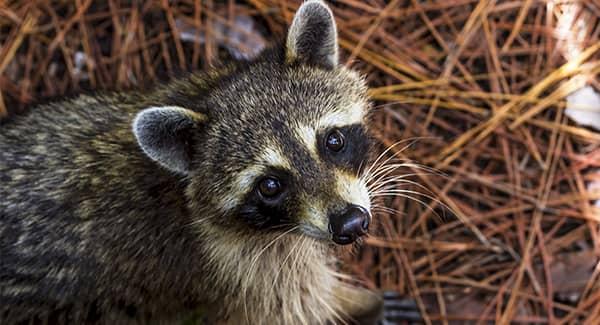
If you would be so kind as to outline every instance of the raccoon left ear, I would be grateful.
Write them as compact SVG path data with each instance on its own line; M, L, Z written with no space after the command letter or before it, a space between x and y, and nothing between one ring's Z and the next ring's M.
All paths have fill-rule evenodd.
M292 62L297 60L329 69L333 69L338 63L338 47L336 26L333 14L327 5L323 2L319 0L310 0L303 3L295 14L293 21L288 33L286 45L286 62Z
M150 107L138 113L133 122L132 128L139 145L147 156L169 170L182 174L188 174L191 158L190 137L194 129L199 127L206 122L207 118L204 114L198 113L191 110L175 106L166 106L164 107Z

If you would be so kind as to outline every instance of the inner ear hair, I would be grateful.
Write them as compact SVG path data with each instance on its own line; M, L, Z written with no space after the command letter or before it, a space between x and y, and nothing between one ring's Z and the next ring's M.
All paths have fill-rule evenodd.
M207 120L207 116L203 114L181 107L175 106L160 106L147 108L138 113L133 122L132 129L140 147L147 156L169 170L181 174L188 174L191 158L190 138L194 129L202 126Z
M334 69L338 64L338 51L337 30L333 14L330 9L323 1L315 0L310 0L303 3L297 11L289 30L286 43L286 60L288 63L296 61L318 66L328 69Z

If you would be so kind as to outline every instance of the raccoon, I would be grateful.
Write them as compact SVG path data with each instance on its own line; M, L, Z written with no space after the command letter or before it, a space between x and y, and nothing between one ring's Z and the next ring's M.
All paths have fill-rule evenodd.
M256 324L280 324L375 323L382 313L381 295L349 284L336 270L335 246L352 244L367 233L372 219L370 198L364 175L371 147L368 126L369 103L364 78L338 63L337 31L331 10L322 1L305 1L297 11L285 41L247 62L234 62L213 71L191 74L146 92L118 92L79 97L43 105L0 126L0 324L39 322L78 323L173 323L189 312L199 311L207 323Z

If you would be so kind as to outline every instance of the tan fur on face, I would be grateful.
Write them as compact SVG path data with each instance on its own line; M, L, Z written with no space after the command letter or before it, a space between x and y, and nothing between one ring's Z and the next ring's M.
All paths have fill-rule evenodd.
M260 158L258 163L264 166L278 167L285 169L290 169L292 165L279 148L275 147L267 147L264 151Z
M312 158L316 160L320 160L317 149L316 128L313 126L304 125L300 125L294 128L296 136L300 141L306 148L310 154Z
M371 206L368 190L363 180L355 176L339 170L336 174L336 189L338 194L348 203L357 205L361 206L369 211Z
M328 222L326 212L326 208L321 201L315 200L305 200L307 206L303 216L301 219L320 230L324 232L328 232Z
M334 127L340 127L355 124L361 124L364 122L364 118L366 114L365 106L360 103L354 103L346 107L336 110L329 114L321 118L318 123L318 129L326 129Z

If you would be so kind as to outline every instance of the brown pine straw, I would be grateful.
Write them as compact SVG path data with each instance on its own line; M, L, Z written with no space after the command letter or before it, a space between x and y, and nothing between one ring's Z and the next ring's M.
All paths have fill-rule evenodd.
M592 204L600 198L600 192L587 189L591 182L600 182L600 132L575 123L566 116L566 97L587 84L600 92L600 6L599 2L461 0L427 1L339 0L331 3L338 25L343 62L366 75L374 101L373 130L383 149L403 140L413 144L395 146L389 155L415 163L394 171L392 175L414 174L406 179L421 185L398 183L396 189L423 192L378 198L375 218L379 227L366 241L366 245L346 258L345 268L367 287L394 290L415 299L426 323L519 323L600 324L600 210ZM250 54L252 43L230 44L220 25L246 36L274 40L282 38L301 0L197 1L146 1L130 2L77 0L65 2L42 0L0 2L0 117L20 113L32 103L65 94L104 89L141 89L187 71L216 66L228 57L227 44ZM252 19L256 28L248 30L234 24L242 15ZM201 42L182 39L180 29L186 26ZM432 167L438 171L424 170L416 165Z

